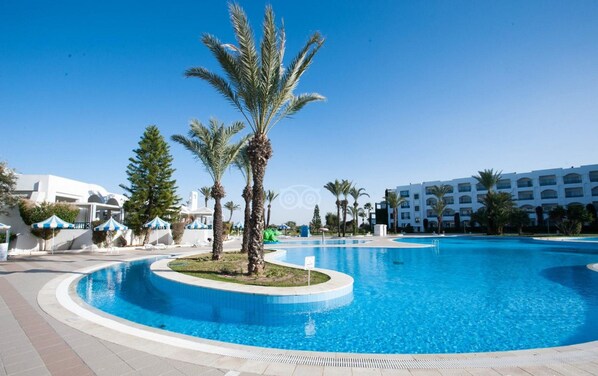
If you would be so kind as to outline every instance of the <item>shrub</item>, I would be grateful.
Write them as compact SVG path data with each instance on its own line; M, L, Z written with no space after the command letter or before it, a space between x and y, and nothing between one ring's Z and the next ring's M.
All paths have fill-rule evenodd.
M115 245L118 247L124 247L128 245L127 240L123 237L125 236L120 235L115 241Z
M171 227L173 240L175 244L180 244L181 241L184 233L185 227L185 223L183 222L176 222L171 225Z
M35 223L43 221L54 215L58 216L63 220L71 223L75 221L79 212L79 208L67 203L54 203L44 202L37 204L30 200L23 200L25 199L19 201L19 212L21 217L26 225L30 226ZM46 241L57 235L61 231L58 229L32 229L30 230L33 235ZM45 241L44 243L44 250L45 248Z

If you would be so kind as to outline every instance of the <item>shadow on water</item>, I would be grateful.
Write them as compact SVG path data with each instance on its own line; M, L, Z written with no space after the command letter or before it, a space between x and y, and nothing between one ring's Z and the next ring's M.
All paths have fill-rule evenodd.
M578 328L577 332L566 340L566 344L574 344L597 340L598 338L598 272L588 269L586 265L576 265L574 266L564 266L545 269L541 274L545 278L566 287L574 290L578 295L582 297L586 305L585 310L585 321L583 325Z

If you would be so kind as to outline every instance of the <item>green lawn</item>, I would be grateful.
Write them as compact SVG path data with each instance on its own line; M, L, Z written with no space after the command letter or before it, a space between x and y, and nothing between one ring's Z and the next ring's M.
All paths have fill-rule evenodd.
M247 275L247 254L227 252L223 254L223 259L218 261L211 261L211 254L198 255L174 260L167 264L172 270L199 278L249 285L280 287L288 287L307 286L307 276L308 274L306 270L266 263L265 271L262 276L251 276ZM319 272L311 271L311 284L317 284L325 282L330 279L328 275Z

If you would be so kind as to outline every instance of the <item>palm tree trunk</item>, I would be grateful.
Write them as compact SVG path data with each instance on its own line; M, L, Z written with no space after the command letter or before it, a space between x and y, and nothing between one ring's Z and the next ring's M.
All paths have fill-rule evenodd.
M255 135L249 142L247 152L251 162L253 178L253 190L251 219L250 224L251 228L248 252L248 274L262 274L265 266L263 258L263 254L264 250L263 246L264 214L264 192L263 182L268 161L272 154L272 150L270 141L265 135Z
M271 204L268 204L267 209L268 209L267 212L267 217L266 226L264 227L269 228L270 222L271 206Z
M338 200L336 201L337 211L337 231L338 235L336 236L340 237L341 235L341 225L340 206L340 201Z
M393 209L394 213L394 230L395 234L398 234L398 207Z
M241 253L248 253L249 241L251 226L250 227L251 217L251 208L252 188L250 184L247 184L244 189L242 196L245 200L244 223L242 244Z
M213 229L212 259L213 260L219 260L222 258L223 248L223 215L222 211L221 200L225 195L224 188L219 182L215 182L212 188L212 196L215 202L214 206Z
M347 237L347 201L345 200L343 200L343 239L346 235Z
M438 231L439 229L438 233L441 234L442 230L442 216L439 216L437 217L438 221Z
M357 232L357 227L358 215L358 211L357 213L358 206L356 202L353 206L354 208L354 213L355 217L353 219L353 235L355 236Z

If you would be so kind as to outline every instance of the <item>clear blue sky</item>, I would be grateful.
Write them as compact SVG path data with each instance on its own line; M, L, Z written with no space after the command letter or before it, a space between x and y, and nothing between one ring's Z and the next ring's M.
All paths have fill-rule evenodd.
M311 32L319 30L327 40L296 92L320 92L328 101L310 105L292 119L283 120L271 133L274 152L266 177L266 188L284 193L273 207L273 223L291 220L307 224L318 199L323 213L334 210L333 197L321 187L335 178L352 180L370 193L372 202L381 198L385 188L416 182L471 176L481 169L492 168L510 172L598 163L598 1L271 1L279 20L284 19L288 39L287 58L292 57ZM207 122L211 115L228 123L242 117L203 81L182 77L188 67L201 66L219 70L215 60L198 40L205 31L227 42L234 42L225 1L160 2L80 1L43 2L25 1L0 1L0 127L2 131L0 158L21 173L52 174L103 185L109 190L121 193L118 184L126 182L125 167L146 126L155 123L166 137L187 132L190 118ZM203 169L182 147L171 143L180 195L186 200L190 190L212 183ZM242 180L235 170L225 176L226 199L241 203ZM267 2L240 1L258 32ZM291 192L300 194L298 206L292 201Z

